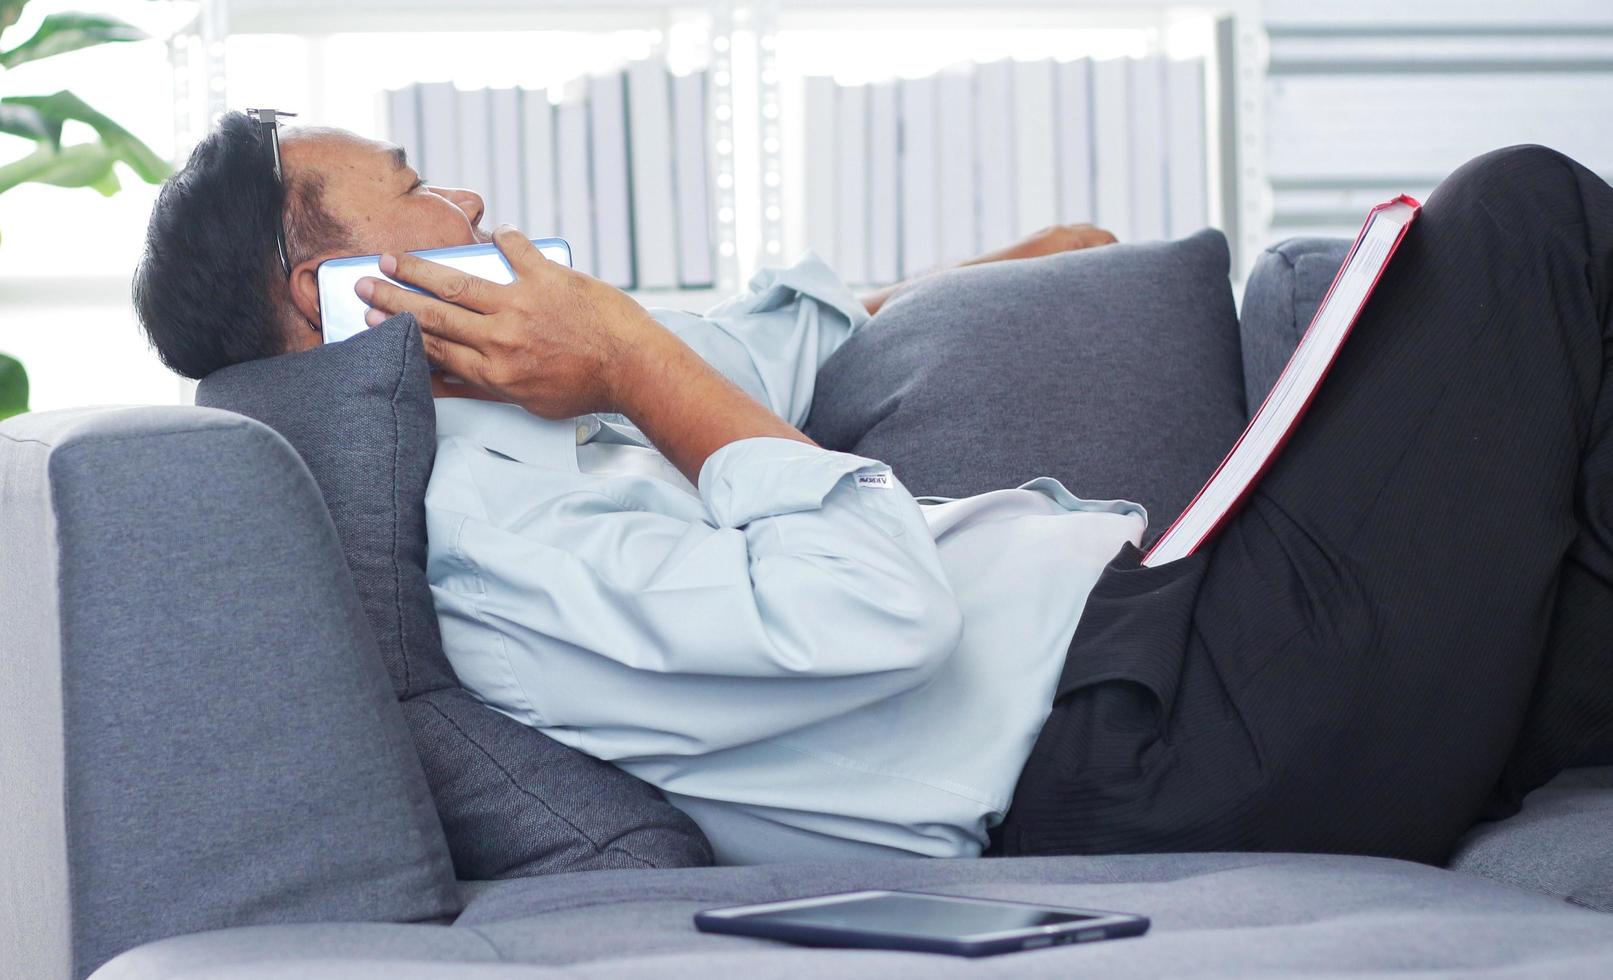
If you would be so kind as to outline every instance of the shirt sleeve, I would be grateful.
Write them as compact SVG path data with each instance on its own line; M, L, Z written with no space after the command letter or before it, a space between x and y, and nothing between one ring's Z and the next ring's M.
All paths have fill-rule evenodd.
M805 420L812 401L816 372L834 351L870 318L865 308L835 273L810 251L792 267L762 269L753 278L746 293L718 305L703 316L677 310L655 309L649 311L659 322L681 338L717 370L784 419L799 427Z
M885 464L787 439L753 438L726 445L705 462L698 483L703 514L677 516L634 496L642 485L596 481L556 493L515 520L493 520L485 507L427 508L433 547L428 570L449 656L465 685L495 707L597 757L614 760L707 753L780 735L914 689L952 655L961 636L962 618L918 506ZM502 464L466 454L439 453L438 468ZM463 486L477 475L449 471L432 481Z

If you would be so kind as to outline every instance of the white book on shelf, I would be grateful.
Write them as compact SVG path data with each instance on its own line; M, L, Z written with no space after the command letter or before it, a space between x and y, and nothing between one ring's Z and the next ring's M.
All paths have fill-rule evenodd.
M1014 148L1016 212L1015 237L1025 236L1056 222L1058 207L1058 179L1055 138L1058 122L1055 113L1055 63L1049 59L1014 63Z
M493 184L491 154L492 136L490 91L486 88L457 90L458 116L457 122L458 136L458 186L472 190L482 196L484 201L484 215L495 213L501 206L495 197L496 191Z
M977 239L977 205L975 189L975 105L973 95L973 69L955 66L937 75L937 97L939 109L937 119L938 166L937 171L939 213L939 262L952 264L977 255L980 251Z
M1113 232L1120 241L1130 241L1132 237L1131 210L1129 87L1130 75L1127 58L1096 60L1092 65L1092 129L1094 172L1094 224Z
M836 110L837 86L831 77L813 76L804 79L803 104L802 152L798 156L804 169L804 194L801 223L805 246L815 252L833 269L840 271L836 234L837 194L836 172L839 158Z
M853 284L865 284L870 280L868 260L869 163L868 152L868 86L848 86L840 88L837 101L839 159L836 170L838 195L837 218L839 271L843 280Z
M419 85L410 85L403 88L385 91L385 102L388 139L405 150L411 164L418 168L422 162L419 103Z
M492 198L494 202L487 206L483 227L490 230L503 223L519 225L524 218L522 161L522 115L519 90L512 88L497 88L490 91Z
M977 69L975 94L976 186L979 246L981 250L996 249L1011 243L1016 237L1018 211L1016 201L1014 154L1014 62L1007 60L982 64Z
M900 110L901 277L910 277L932 269L939 263L939 220L941 204L937 173L939 161L937 95L939 78L931 76L899 82Z
M561 102L555 110L555 137L557 224L556 234L570 243L574 268L592 276L598 268L595 256L592 191L589 158L589 122L586 84L567 85Z
M628 65L629 154L632 174L633 234L637 289L672 289L678 287L676 215L673 188L673 152L669 76L665 62L657 56Z
M417 171L427 183L439 186L464 186L459 173L459 157L458 102L456 90L451 82L420 83L418 103L420 112L421 154L414 162Z
M520 95L522 148L520 158L523 206L522 229L532 238L558 236L555 183L556 171L554 120L553 108L544 89L522 89Z
M1205 61L1201 58L1168 61L1166 67L1168 221L1170 237L1179 238L1206 226L1208 222L1208 144L1205 123Z
M1063 223L1092 223L1094 219L1093 174L1092 61L1087 57L1059 63L1056 74L1057 164L1059 177L1058 220Z
M633 203L628 160L628 140L625 72L619 71L591 77L589 85L590 158L594 201L594 243L597 278L623 289L632 288L635 284L632 219Z
M1136 240L1157 240L1165 238L1168 232L1166 209L1167 188L1165 175L1167 154L1165 140L1164 59L1157 55L1151 55L1130 61L1131 169L1131 239Z
M678 240L678 273L680 285L687 288L705 288L716 284L711 220L709 143L707 133L706 71L673 77L671 83Z
M880 284L894 283L901 278L900 230L900 120L898 94L894 80L869 85L868 126L869 207L867 219L869 236L868 270L870 281Z

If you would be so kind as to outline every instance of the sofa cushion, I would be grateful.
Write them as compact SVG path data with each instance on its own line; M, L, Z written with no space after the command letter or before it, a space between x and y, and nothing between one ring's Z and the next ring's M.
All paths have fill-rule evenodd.
M645 782L569 748L477 702L460 687L445 656L425 572L424 495L435 453L435 418L422 342L412 316L405 313L342 343L224 368L201 381L196 402L251 416L281 433L306 462L323 494L427 776L461 878L496 878L595 868L680 866L710 863L710 848L694 824Z
M1520 813L1502 821L1479 824L1459 844L1448 867L1504 881L1599 911L1613 913L1613 767L1572 769L1525 797Z
M916 495L968 496L1051 475L1085 498L1126 498L1144 504L1156 535L1186 506L1241 431L1245 419L1236 319L1229 282L1227 245L1220 232L1204 231L1176 242L1113 245L1021 261L960 268L925 277L898 293L822 366L805 432L824 446L888 462Z
M715 977L934 978L1413 976L1602 977L1613 975L1613 933L1608 917L1492 881L1421 865L1373 858L1278 854L1181 854L976 860L896 860L567 875L493 885L428 946L424 927L355 926L336 934L328 927L222 932L170 940L127 954L102 980L156 976L370 978L379 980L450 975L469 978L566 977L710 980ZM695 931L690 918L700 909L873 887L903 888L996 899L1024 900L1141 913L1153 920L1144 937L968 960L952 956L888 951L816 949Z

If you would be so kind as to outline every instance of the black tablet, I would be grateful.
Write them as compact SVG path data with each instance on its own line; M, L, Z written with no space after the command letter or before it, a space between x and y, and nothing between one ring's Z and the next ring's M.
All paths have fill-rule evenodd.
M1150 920L1140 915L911 892L878 890L834 894L763 904L716 909L695 914L695 926L701 931L774 939L805 945L903 950L977 956L1142 935L1149 929Z

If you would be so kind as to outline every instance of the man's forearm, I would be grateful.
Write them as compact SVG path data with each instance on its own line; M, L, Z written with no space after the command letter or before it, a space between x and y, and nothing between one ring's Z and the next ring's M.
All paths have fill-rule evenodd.
M698 484L700 471L709 456L731 442L754 437L786 438L812 444L809 438L733 384L669 331L660 331L619 361L612 383L616 410L627 416L692 483Z
M943 266L858 297L870 315L877 313L894 294L916 280L946 269L1016 259L1031 258L1067 251L1115 243L1115 238L1111 233L1090 225L1054 225L1037 232L1018 242L948 266Z

